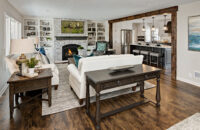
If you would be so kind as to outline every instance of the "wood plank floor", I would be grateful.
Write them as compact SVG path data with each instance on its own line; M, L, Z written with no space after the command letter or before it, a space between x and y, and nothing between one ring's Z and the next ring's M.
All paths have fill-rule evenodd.
M172 81L169 75L162 74L161 79L161 108L155 108L152 104L148 104L129 110L123 112L107 118L103 119L101 123L102 130L135 130L139 129L145 130L151 129L155 130L166 129L180 121L200 111L200 88L183 82L177 81ZM77 108L48 116L41 117L41 102L38 98L25 106L20 109L22 110L15 109L14 114L14 119L10 120L9 118L8 89L5 94L0 99L0 129L5 130L13 129L18 130L28 129L31 130L39 129L48 130L91 130L95 128L92 123L85 113L85 108ZM130 94L102 101L101 112L106 112L112 110L139 100L141 99L139 94ZM145 91L145 96L153 100L155 99L155 88ZM96 110L95 109L95 104L92 104L92 111ZM152 79L150 82L155 83Z

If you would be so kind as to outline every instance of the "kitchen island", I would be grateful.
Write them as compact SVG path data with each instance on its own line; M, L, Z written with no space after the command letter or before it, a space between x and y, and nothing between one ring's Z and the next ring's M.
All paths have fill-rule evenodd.
M171 65L171 46L167 45L164 45L160 44L160 46L157 46L157 44L151 43L149 43L149 45L145 43L140 43L142 44L134 44L130 45L130 50L131 54L133 54L133 50L145 51L159 53L161 55L160 66L161 67L165 69L170 67Z

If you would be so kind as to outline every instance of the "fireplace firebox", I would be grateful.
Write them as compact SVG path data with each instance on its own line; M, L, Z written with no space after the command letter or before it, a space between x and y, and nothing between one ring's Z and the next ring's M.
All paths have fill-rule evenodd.
M62 47L62 60L69 60L67 59L73 57L74 54L78 54L78 48L80 45L73 44L69 44Z

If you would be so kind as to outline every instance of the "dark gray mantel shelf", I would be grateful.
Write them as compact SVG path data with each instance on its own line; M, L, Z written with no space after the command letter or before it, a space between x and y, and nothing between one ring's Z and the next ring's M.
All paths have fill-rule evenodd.
M55 36L56 40L87 40L88 36Z

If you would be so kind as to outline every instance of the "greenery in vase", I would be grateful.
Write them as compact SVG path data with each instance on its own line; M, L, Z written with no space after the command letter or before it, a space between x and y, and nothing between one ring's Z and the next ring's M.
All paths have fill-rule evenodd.
M81 46L79 46L79 47L77 48L81 50L85 48Z
M91 49L87 49L87 51L91 51Z
M37 65L39 61L34 58L31 58L31 59L26 62L28 63L26 63L29 68L33 68Z

